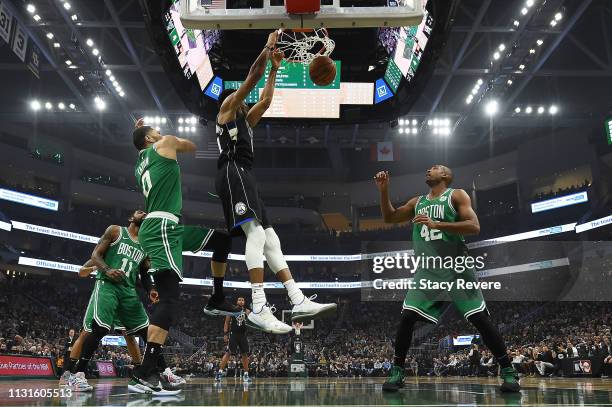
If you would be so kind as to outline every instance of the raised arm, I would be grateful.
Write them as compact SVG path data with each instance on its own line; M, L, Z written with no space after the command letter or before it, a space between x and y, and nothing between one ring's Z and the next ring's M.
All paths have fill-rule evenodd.
M276 81L277 72L284 57L284 53L277 49L273 54L271 59L272 67L268 78L259 101L249 111L247 118L250 127L255 127L259 122L261 118L269 108L272 103Z
M192 141L174 136L170 135L166 135L159 141L154 145L158 154L166 158L177 160L177 153L181 153L194 152L197 150L197 146Z
M225 124L235 119L236 113L244 101L264 75L266 66L271 54L275 47L278 36L278 31L274 31L269 36L266 45L257 58L251 67L245 80L236 92L226 98L220 109L218 120L219 124Z
M119 236L120 230L119 226L111 225L107 229L92 252L91 259L94 264L100 272L105 273L112 281L118 282L124 279L125 275L123 271L119 270L113 269L105 262L104 258L107 251L110 246Z
M385 223L400 223L408 221L414 217L417 198L413 198L404 205L398 208L394 208L389 198L389 182L390 178L389 173L385 171L381 171L375 175L374 179L379 190L380 194L380 207Z

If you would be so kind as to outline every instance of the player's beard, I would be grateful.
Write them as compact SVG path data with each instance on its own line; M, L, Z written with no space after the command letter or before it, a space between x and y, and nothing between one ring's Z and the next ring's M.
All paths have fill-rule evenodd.
M135 218L131 218L133 219L130 219L130 223L133 223L135 226L140 227L143 222L144 218L138 218L140 219Z

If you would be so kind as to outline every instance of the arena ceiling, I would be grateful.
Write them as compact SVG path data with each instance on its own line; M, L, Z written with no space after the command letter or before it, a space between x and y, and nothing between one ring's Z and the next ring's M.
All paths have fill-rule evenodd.
M450 118L454 132L447 144L452 147L464 148L487 143L491 122L484 112L486 101L494 99L499 102L499 113L494 121L495 131L503 135L530 134L552 128L594 128L611 109L609 94L612 87L612 4L605 0L536 0L523 16L526 0L460 0L450 38L431 80L409 115L410 119L416 118L424 133L427 121L436 118ZM24 26L27 34L41 50L40 79L36 78L3 42L0 58L3 91L0 100L2 121L15 123L30 131L35 127L63 137L75 145L91 146L91 135L101 142L130 143L128 129L136 117L147 115L168 117L171 132L178 118L188 113L167 78L150 43L143 21L139 0L62 1L58 0L2 0ZM396 122L379 124L316 128L303 132L268 127L258 139L262 146L270 148L325 148L331 140L341 148L362 147L373 142L397 137ZM289 141L275 144L267 142L277 130L289 135ZM501 44L513 51L496 63L495 55ZM545 106L546 113L525 115L524 108ZM424 134L419 135L419 146L425 148L436 143ZM101 97L106 105L105 111L98 111L94 102L96 96ZM200 126L195 136L208 140L210 131ZM469 105L466 100L480 79L484 80ZM43 106L35 115L31 108L31 100L39 100ZM121 91L117 91L106 71L110 70ZM560 109L554 117L548 114L551 104ZM558 12L562 16L554 27L550 25ZM54 107L48 112L43 105L49 100ZM30 4L36 8L34 13L27 11ZM312 132L320 134L313 143ZM521 114L514 113L515 107L521 107ZM57 107L60 102L66 106L63 111Z

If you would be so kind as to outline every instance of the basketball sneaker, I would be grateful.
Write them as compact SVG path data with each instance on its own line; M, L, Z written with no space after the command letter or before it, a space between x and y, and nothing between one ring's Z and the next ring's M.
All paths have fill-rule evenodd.
M164 371L160 373L160 381L159 386L165 389L169 390L173 390L181 388L186 384L186 380L178 375L176 375L168 366Z
M85 372L78 372L75 374L70 374L67 380L67 387L74 392L91 392L94 388L90 385L89 385L84 373Z
M518 373L513 367L507 367L500 370L500 377L502 378L503 382L500 388L501 392L520 392L520 381Z
M203 310L206 315L214 317L219 316L236 316L240 315L243 311L240 307L227 301L225 297L217 298L213 295L209 299L206 305Z
M221 382L224 375L224 373L220 368L215 374L215 382Z
M247 383L251 382L251 379L248 372L245 371L242 376L242 378L243 382Z
M399 366L394 365L391 369L388 377L382 387L382 390L388 392L396 392L404 386L404 379L405 375L404 368Z
M292 327L278 320L273 314L276 310L274 306L271 307L266 304L259 312L251 311L247 317L246 325L254 329L260 330L267 333L278 334L286 334L292 331Z
M127 388L130 392L142 394L153 394L162 390L159 380L157 385L153 385L155 377L153 375L148 378L144 379L140 378L133 374Z
M64 387L68 386L68 381L71 375L71 372L69 371L65 371L61 376L59 381L59 385L60 387Z
M333 303L325 304L320 304L313 301L317 296L315 293L313 296L309 297L304 296L303 301L299 304L295 304L292 309L292 313L291 318L292 322L299 322L323 317L335 312L337 308L337 304Z

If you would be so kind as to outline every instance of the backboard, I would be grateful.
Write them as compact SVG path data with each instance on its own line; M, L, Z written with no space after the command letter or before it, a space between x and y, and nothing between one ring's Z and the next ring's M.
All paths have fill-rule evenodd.
M283 0L263 0L263 8L238 9L226 7L228 0L181 0L181 21L186 28L199 29L235 30L244 29L280 29L349 28L387 27L400 27L417 25L422 21L424 13L423 6L423 0L387 0L388 6L380 7L340 7L340 0L330 0L324 1L330 5L321 4L319 11L315 13L297 14L289 14Z

